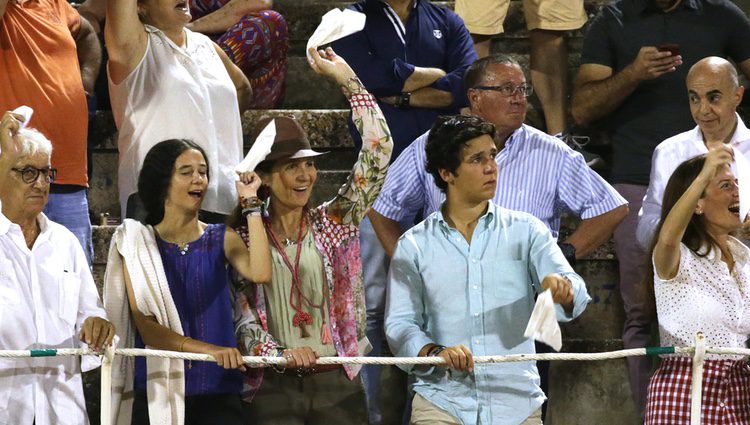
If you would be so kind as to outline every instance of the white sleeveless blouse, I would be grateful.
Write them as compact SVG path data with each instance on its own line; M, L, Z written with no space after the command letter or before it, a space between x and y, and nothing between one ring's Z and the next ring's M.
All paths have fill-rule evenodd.
M118 143L119 157L119 197L123 218L128 197L137 192L138 177L143 160L150 149L159 142L169 139L180 138L192 140L205 150L210 170L209 186L201 209L228 215L237 202L233 167L242 159L242 131L236 89L210 39L204 35L185 29L187 43L184 49L179 47L157 28L145 24L145 30L148 34L148 44L143 58L136 68L119 84L109 83L113 115L119 131Z

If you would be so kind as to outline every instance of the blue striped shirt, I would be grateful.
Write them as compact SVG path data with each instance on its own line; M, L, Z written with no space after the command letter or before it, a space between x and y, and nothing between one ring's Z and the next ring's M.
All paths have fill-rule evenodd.
M561 213L568 210L583 219L595 217L628 203L617 191L588 166L580 153L574 151L559 139L524 124L512 134L496 158L499 167L497 187L493 201L501 207L529 213L541 220L557 239L559 233ZM390 167L382 190L373 207L379 214L398 222L414 216L422 209L424 217L438 210L445 197L425 168L426 160L425 147L429 131L410 144Z

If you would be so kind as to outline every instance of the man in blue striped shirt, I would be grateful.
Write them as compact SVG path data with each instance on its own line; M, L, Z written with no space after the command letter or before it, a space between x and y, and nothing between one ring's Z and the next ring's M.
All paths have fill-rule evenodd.
M416 377L411 423L419 425L444 424L504 424L541 425L541 406L545 398L535 364L531 362L473 365L473 355L531 354L535 351L533 341L523 335L534 306L534 294L549 289L560 321L569 321L582 313L590 300L583 281L566 260L545 224L530 214L501 208L490 201L498 181L497 148L493 139L494 127L475 116L441 117L432 130L427 143L427 168L446 196L442 208L405 233L399 241L390 266L386 315L386 336L397 357L434 356L443 358L452 373L446 374L445 368L402 366Z
M607 240L628 211L626 201L605 181L588 167L583 157L559 140L523 123L527 108L527 97L531 92L520 65L508 56L496 55L481 59L470 66L464 77L471 112L496 126L495 141L500 153L495 158L499 168L498 182L493 201L502 207L529 213L541 220L549 229L554 237L558 238L561 214L567 211L582 219L575 232L560 245L570 263L587 255ZM425 145L429 132L416 139L390 167L383 190L368 216L388 255L392 255L398 238L402 233L399 224L423 211L424 217L437 210L445 197L425 169ZM385 285L367 288L368 322L373 329L377 327L376 321L381 320L385 302ZM546 389L546 373L542 370L542 387Z
M523 71L516 61L506 55L496 55L476 61L467 71L464 81L470 103L470 112L495 125L497 129L495 140L500 150L496 158L499 168L499 178L494 200L500 206L529 213L543 221L556 238L559 232L561 214L567 210L583 220L574 232L563 244L563 250L570 261L587 255L608 239L617 225L627 213L626 201L605 181L587 166L582 156L557 139L523 123L527 108L527 96L531 94L531 86L527 84ZM390 256L393 252L396 241L402 232L397 223L422 211L425 216L437 210L445 197L425 169L425 145L429 131L415 140L390 167L385 184L369 216L381 241Z

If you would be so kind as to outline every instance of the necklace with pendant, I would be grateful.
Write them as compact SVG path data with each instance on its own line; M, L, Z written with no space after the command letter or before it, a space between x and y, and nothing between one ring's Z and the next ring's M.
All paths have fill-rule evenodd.
M180 254L184 256L188 252L189 248L189 243L185 243L183 244L176 244L179 252L180 252Z

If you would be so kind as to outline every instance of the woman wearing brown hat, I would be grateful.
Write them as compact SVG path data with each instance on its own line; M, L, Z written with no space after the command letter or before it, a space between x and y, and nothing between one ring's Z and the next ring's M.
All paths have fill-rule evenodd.
M251 355L282 356L287 359L287 366L271 372L255 369L246 373L245 400L250 423L277 424L362 424L368 422L363 387L358 377L359 366L349 365L341 366L315 365L319 356L364 356L371 348L365 334L365 312L358 225L377 196L383 184L393 145L385 119L373 96L367 92L349 66L330 49L320 53L312 52L316 58L313 67L320 74L324 67L335 69L335 79L351 103L353 120L362 136L363 145L348 181L333 199L315 208L308 205L317 176L315 157L322 154L311 149L307 136L297 121L291 118L275 118L277 133L270 153L256 170L268 195L268 207L264 222L272 254L272 282L267 285L251 285L239 296L238 305L243 317L236 325L241 347ZM253 208L258 201L248 200L242 208ZM244 237L248 236L241 226L238 231ZM258 126L264 128L268 120Z

